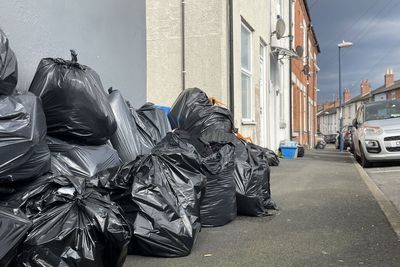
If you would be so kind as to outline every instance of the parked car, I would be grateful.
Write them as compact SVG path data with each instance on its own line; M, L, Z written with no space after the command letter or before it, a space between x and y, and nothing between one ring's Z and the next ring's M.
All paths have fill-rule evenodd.
M337 134L327 134L329 135L324 135L324 141L328 144L335 144L336 142Z
M343 127L342 132L344 139L344 149L346 150L349 148L351 151L352 143L352 132L353 126L351 125L347 125ZM340 136L338 133L338 137L336 139L335 145L337 149L340 149Z
M353 136L354 140L354 155L359 161L362 166L366 167L370 166L372 162L399 161L400 159L400 100L390 100L386 101L382 101L369 103L361 105L358 109L356 119L354 119L353 124L356 129Z

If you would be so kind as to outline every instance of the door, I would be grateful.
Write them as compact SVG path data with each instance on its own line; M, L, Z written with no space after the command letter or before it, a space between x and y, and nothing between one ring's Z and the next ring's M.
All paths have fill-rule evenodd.
M259 83L260 93L260 145L264 147L266 146L267 139L266 141L267 130L266 128L267 122L266 124L267 118L266 117L267 106L266 101L267 103L267 98L265 80L266 73L265 64L265 46L261 41L260 46L260 79Z

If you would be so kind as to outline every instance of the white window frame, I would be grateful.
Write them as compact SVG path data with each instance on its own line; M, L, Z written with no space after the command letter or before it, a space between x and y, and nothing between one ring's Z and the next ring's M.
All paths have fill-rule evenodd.
M250 35L250 40L249 53L250 65L249 63L250 70L245 69L241 63L241 94L243 89L242 86L242 74L248 77L250 81L250 86L249 90L250 96L250 105L249 109L250 118L244 118L243 115L243 106L242 104L241 112L242 122L246 123L253 122L254 122L253 105L253 92L252 88L253 84L252 78L253 74L252 71L253 57L252 59L253 51L252 47L253 41L253 33L251 29L242 20L241 27L241 31L243 27ZM242 49L241 48L240 53L242 53ZM242 34L241 37L242 39Z
M284 110L285 102L285 96L283 87L284 87L284 63L280 60L278 60L278 74L279 76L278 81L280 85L279 86L279 101L280 105L279 112L279 117L280 123L284 123L285 121L285 108Z

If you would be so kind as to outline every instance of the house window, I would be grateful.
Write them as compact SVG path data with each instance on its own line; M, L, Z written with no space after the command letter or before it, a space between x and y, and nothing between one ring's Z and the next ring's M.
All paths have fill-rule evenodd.
M252 33L246 25L242 23L241 28L241 79L242 101L242 119L247 120L251 120L252 110L251 104L252 100L251 83L252 74L252 70L251 65L252 65L251 54L251 45Z
M394 100L396 99L396 91L392 91L391 94L391 99Z

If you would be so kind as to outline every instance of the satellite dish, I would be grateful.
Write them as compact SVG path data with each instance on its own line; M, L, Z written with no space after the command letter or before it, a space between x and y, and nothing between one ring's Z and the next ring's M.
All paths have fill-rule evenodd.
M301 57L299 58L303 57L304 50L302 46L298 45L300 46L297 46L295 50L298 57Z
M278 18L276 25L276 29L275 31L277 39L281 39L284 35L285 34L286 26L284 20L282 18Z

